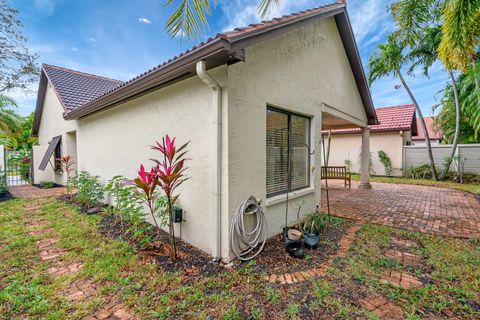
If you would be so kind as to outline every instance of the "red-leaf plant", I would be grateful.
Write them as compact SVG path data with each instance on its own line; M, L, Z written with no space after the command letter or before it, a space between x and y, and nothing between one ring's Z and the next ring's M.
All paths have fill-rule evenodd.
M167 134L162 140L162 144L156 141L156 145L151 148L159 151L163 156L163 161L152 159L156 164L156 175L159 185L164 191L168 201L169 225L169 237L171 248L170 257L173 262L177 259L173 220L173 207L179 196L178 194L174 194L175 190L187 179L183 173L186 169L185 164L187 151L185 150L189 142L185 143L177 149L175 145L175 138L171 139Z
M156 168L154 167L151 168L150 172L145 171L143 164L138 172L138 177L134 179L134 184L144 192L138 192L139 196L148 208L156 227L157 237L159 236L160 228L158 224L157 220L155 216L155 204L159 196L159 193L155 191L155 190L158 185L158 180L156 174Z
M73 167L75 163L74 159L70 155L66 155L61 158L61 164L62 172L65 172L67 175L67 186L66 190L68 199L69 198L71 198L71 186L70 182L71 174L74 170L74 167Z

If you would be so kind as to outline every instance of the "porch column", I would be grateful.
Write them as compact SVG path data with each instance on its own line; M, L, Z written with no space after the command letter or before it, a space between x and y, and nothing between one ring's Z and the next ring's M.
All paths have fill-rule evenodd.
M366 127L362 129L362 135L361 158L361 177L360 181L359 188L366 189L371 189L372 187L370 183L370 172L369 168L370 148L370 128Z

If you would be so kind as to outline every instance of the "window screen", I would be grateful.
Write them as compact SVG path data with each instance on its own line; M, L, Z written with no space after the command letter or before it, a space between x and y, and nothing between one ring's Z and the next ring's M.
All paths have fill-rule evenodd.
M268 197L308 187L310 183L309 168L309 153L307 147L309 144L309 132L310 120L306 117L271 108L267 108L267 115L266 136L267 150L267 171L266 185ZM288 159L290 155L290 186L288 182Z

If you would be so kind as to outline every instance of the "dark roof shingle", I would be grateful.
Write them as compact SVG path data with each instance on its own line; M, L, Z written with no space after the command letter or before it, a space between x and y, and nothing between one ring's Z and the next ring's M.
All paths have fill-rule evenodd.
M66 110L67 113L73 111L96 98L97 97L117 87L123 83L122 81L112 79L82 72L51 65L43 64L42 68L58 95L61 102Z

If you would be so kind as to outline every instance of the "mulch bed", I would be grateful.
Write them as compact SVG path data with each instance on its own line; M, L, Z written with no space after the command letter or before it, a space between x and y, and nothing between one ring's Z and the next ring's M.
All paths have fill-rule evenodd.
M7 201L13 199L13 197L9 191L7 191L0 194L0 202L5 201Z
M304 248L305 257L301 259L294 258L285 252L282 235L278 235L268 240L267 241L263 250L255 260L256 262L255 269L260 272L265 272L269 274L289 273L293 272L302 271L318 267L330 256L334 254L338 248L338 242L346 231L353 223L346 219L344 223L329 224L324 232L320 236L320 241L319 245L315 250Z
M212 261L210 256L185 242L177 238L176 243L178 260L172 263L170 260L170 249L168 233L162 230L158 237L155 228L146 221L142 227L150 237L154 240L146 246L134 239L133 235L128 231L126 226L122 226L121 221L112 215L104 215L100 223L99 228L101 233L110 238L120 239L130 242L136 249L141 254L154 260L157 265L161 267L164 271L171 272L183 271L190 276L209 276L217 274L224 270L218 263Z

